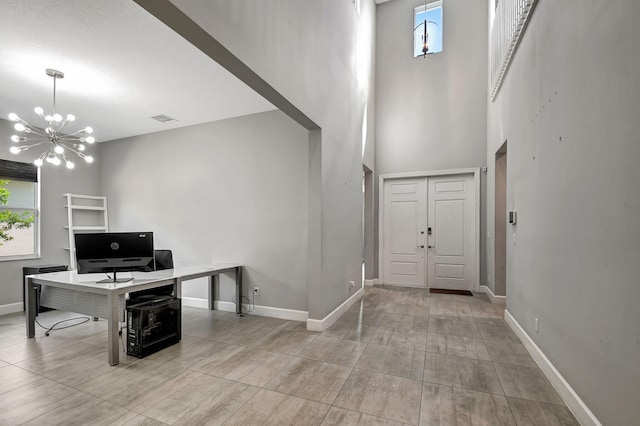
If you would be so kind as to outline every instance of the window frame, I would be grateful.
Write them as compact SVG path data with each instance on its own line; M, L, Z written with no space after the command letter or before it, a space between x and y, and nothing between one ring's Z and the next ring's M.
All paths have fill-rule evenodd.
M413 17L412 21L414 26L418 14L429 10L430 9L440 8L440 28L441 50L436 52L430 52L425 55L428 56L444 52L444 33L443 29L444 23L444 0L436 0L424 3L415 7L413 11ZM418 31L418 27L414 27L412 43L413 41L413 55L414 59L424 57L423 53L416 54L416 42L418 39L420 47L422 44L422 37L423 31Z
M38 259L41 258L41 184L41 171L39 167L37 169L37 178L36 182L32 182L35 184L35 195L34 206L33 208L23 207L15 207L10 204L2 205L0 207L0 211L31 212L34 216L33 228L34 234L34 253L18 255L0 255L0 262L34 259ZM2 171L0 171L0 180L20 180L14 178L2 176Z

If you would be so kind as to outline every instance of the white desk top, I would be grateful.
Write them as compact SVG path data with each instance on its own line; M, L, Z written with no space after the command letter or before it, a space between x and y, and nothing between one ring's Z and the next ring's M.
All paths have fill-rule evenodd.
M78 274L76 270L29 275L34 283L66 288L83 288L87 291L101 293L108 293L115 292L120 293L129 291L149 283L160 283L164 281L171 283L176 280L183 281L212 275L221 272L234 269L243 266L236 263L216 263L212 264L192 265L171 269L149 272L121 272L117 274L118 278L128 278L133 277L132 281L121 283L96 283L106 278L105 274Z

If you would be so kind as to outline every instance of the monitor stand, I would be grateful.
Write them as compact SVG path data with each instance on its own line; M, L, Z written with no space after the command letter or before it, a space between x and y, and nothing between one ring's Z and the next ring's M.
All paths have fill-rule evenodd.
M128 282L133 280L133 277L126 278L122 278L118 279L116 275L116 271L114 271L113 274L113 279L109 278L98 281L95 283L123 283Z

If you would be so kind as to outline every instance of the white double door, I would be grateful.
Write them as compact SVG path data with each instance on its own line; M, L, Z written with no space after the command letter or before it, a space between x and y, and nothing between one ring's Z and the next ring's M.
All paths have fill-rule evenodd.
M475 214L476 208L474 174L464 174L428 177L385 179L383 189L383 235L382 248L383 278L384 284L418 287L429 287L459 290L474 290L477 272L475 249L476 229Z

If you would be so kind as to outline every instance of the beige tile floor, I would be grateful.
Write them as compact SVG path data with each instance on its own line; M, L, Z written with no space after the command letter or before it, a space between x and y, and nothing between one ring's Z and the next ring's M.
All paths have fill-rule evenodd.
M105 321L90 322L45 336L40 328L35 339L25 339L24 314L0 316L0 425L317 425L574 425L578 423L503 319L503 308L491 304L483 295L469 296L435 295L419 289L376 287L365 289L365 296L324 333L308 332L304 323L254 316L238 317L231 313L184 307L182 342L141 360L121 354L121 364L111 368L107 362ZM38 316L43 325L77 315L53 310Z

